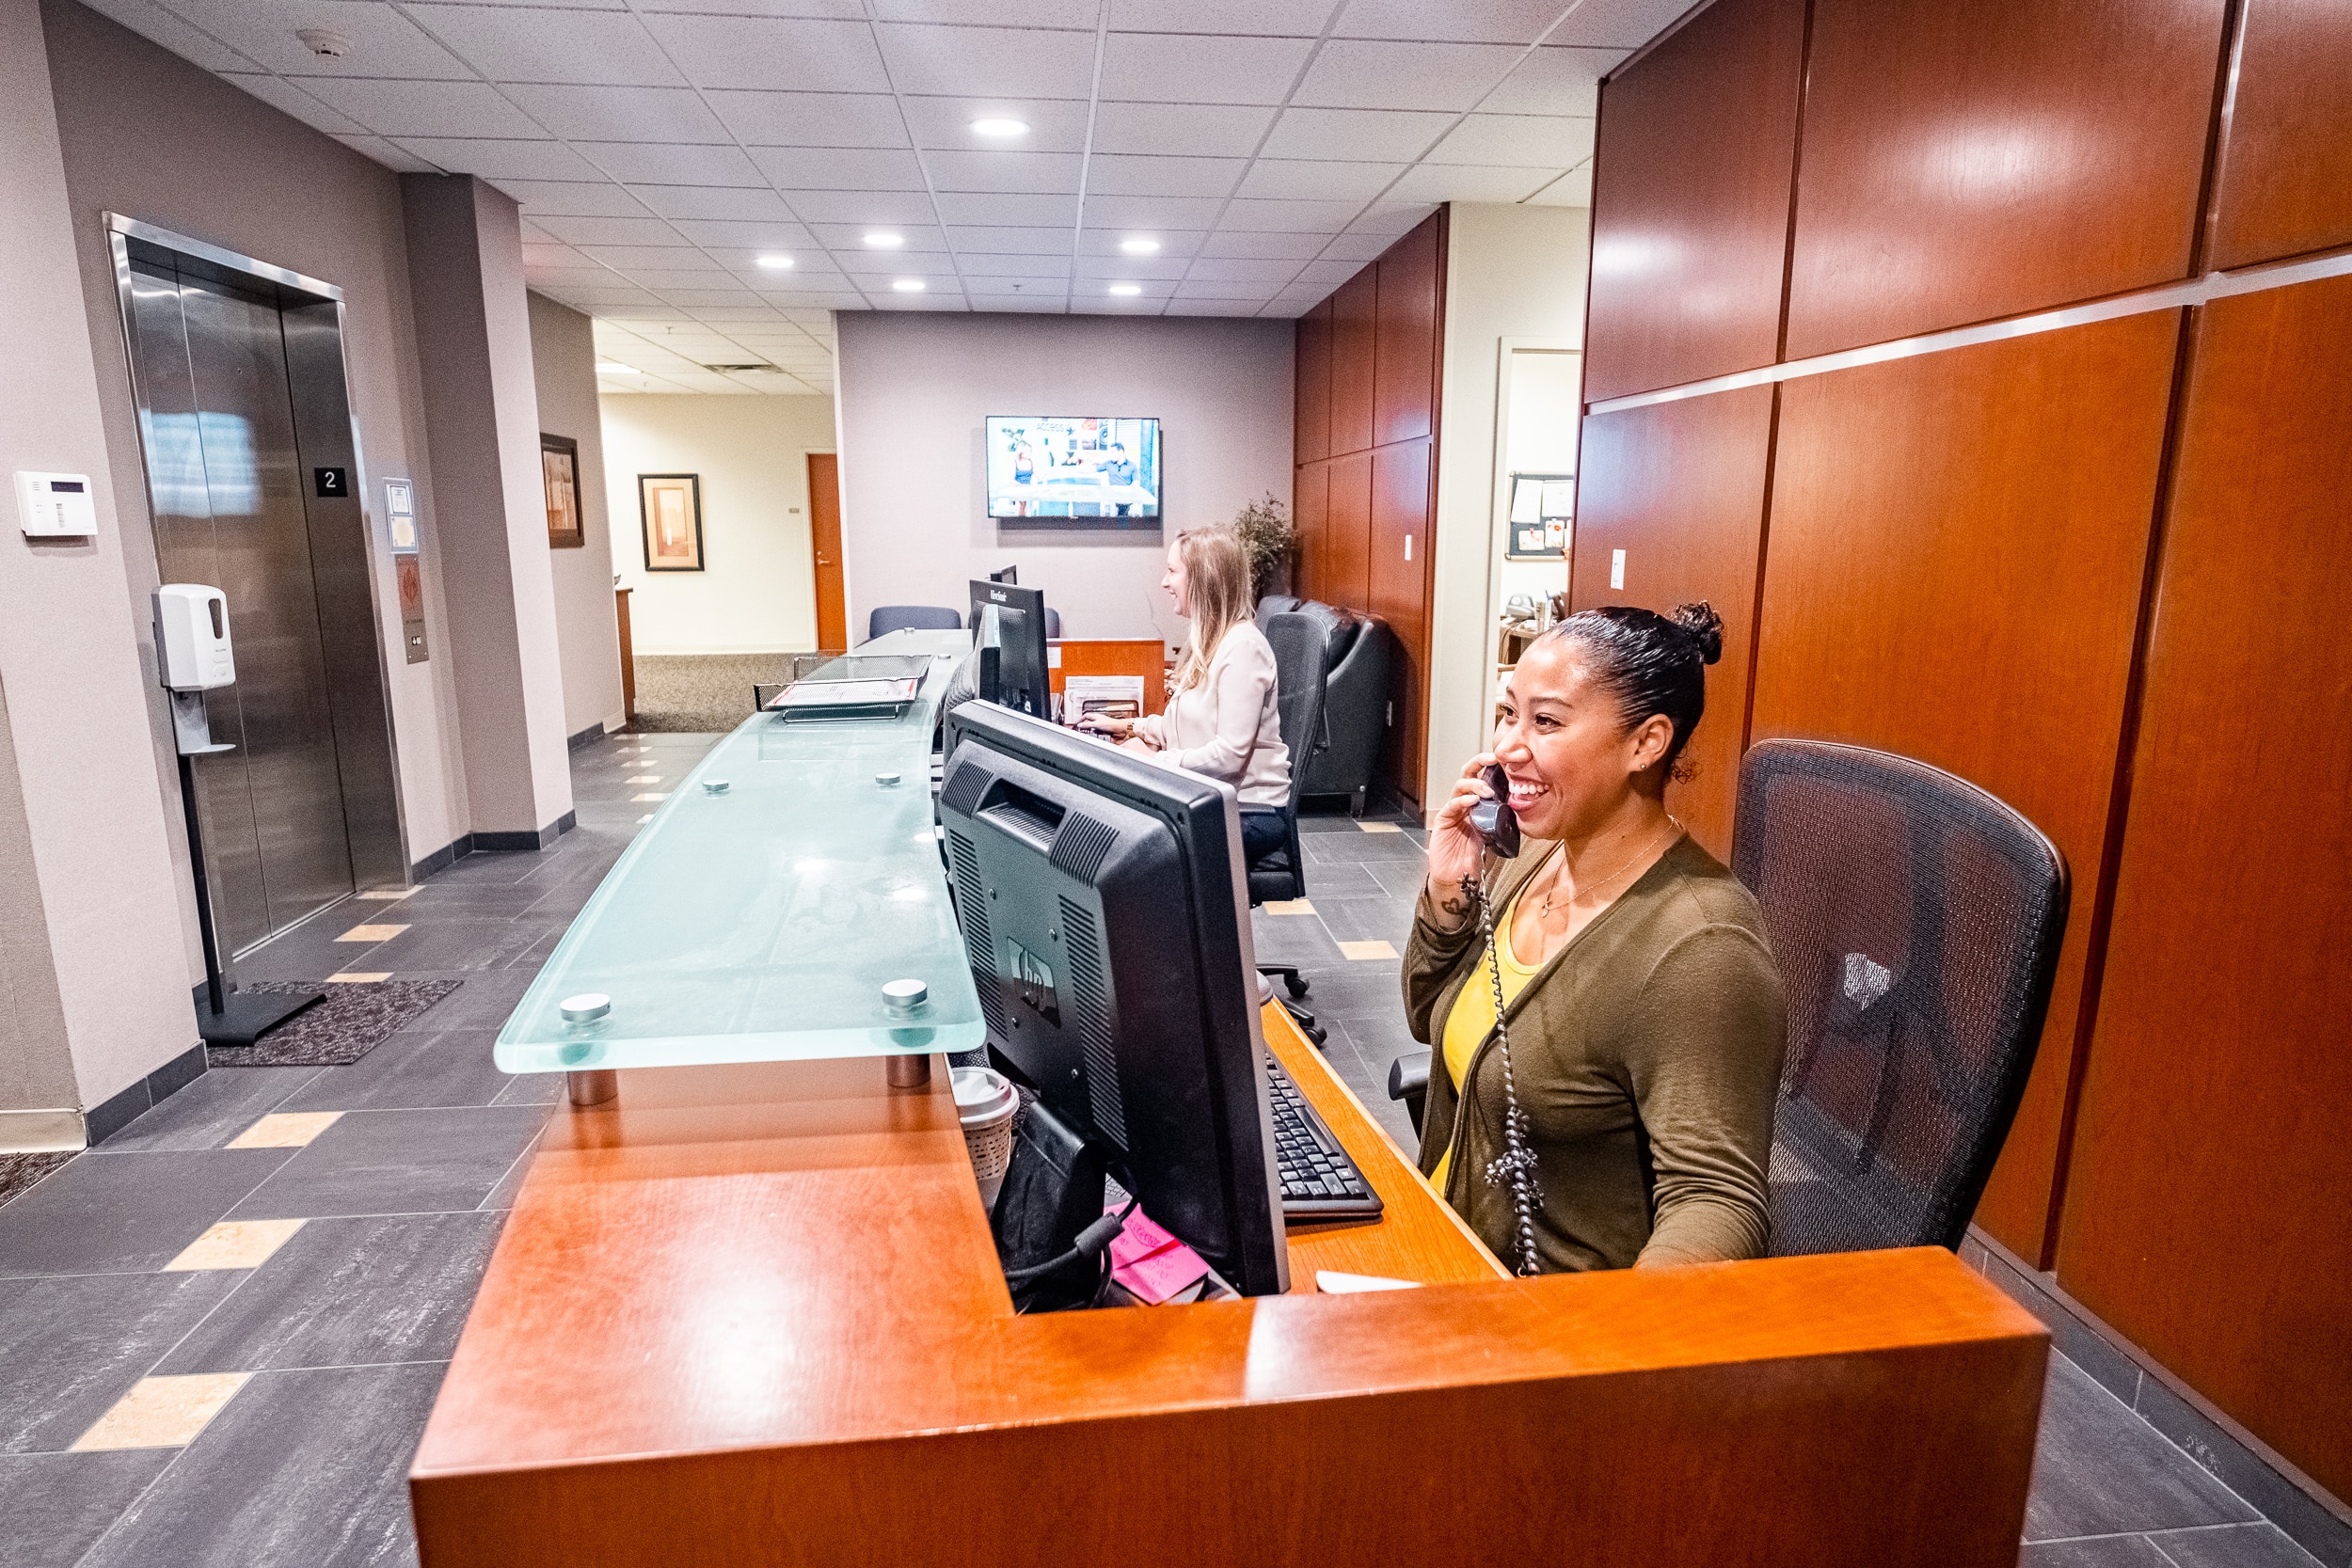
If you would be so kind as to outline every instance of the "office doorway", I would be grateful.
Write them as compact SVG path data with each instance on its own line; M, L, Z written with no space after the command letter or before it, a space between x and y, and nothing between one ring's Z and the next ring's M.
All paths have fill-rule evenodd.
M195 759L195 778L218 937L229 953L242 952L363 888L406 881L366 523L341 344L341 302L326 286L289 277L119 218L111 220L161 581L215 585L229 601L237 681L206 695L213 736L235 749Z
M812 452L806 457L817 622L817 647L821 650L840 650L849 647L845 583L842 565L840 499L836 453Z

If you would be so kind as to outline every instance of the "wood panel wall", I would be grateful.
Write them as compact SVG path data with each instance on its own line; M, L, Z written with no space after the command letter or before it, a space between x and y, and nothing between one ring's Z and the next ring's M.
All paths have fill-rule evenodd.
M2333 1351L2352 1263L2352 1088L2342 1041L2352 980L2341 933L2352 908L2352 665L2339 629L2352 573L2352 8L2324 0L1720 0L1602 85L1591 360L1573 581L1577 604L1739 598L1724 576L1753 561L1752 701L1735 723L1710 689L1714 747L1781 733L1840 738L1919 755L1978 782L2033 817L2068 855L2075 895L2057 993L2028 1093L1977 1219L2318 1483L2352 1497L2352 1361ZM1770 46L1802 23L1791 177L1773 188ZM2289 257L2336 276L2286 287L2256 271L2207 305L2134 293ZM1947 329L2097 300L2121 317L1974 345ZM1769 284L1781 288L1768 386L1695 395L1694 385L1752 361ZM1701 257L1622 288L1607 251L1613 236ZM1763 241L1776 198L1792 215L1782 266ZM1875 343L1884 361L1840 369L1807 357ZM1763 64L1743 83L1708 67L1743 50ZM1605 588L1613 549L1629 549L1627 588ZM1755 406L1778 396L1758 461Z
M1393 633L1390 719L1380 767L1381 782L1408 811L1419 813L1426 752L1430 619L1445 260L1445 215L1442 210L1401 238L1300 320L1297 327L1295 505L1300 531L1298 589L1301 594L1380 617Z

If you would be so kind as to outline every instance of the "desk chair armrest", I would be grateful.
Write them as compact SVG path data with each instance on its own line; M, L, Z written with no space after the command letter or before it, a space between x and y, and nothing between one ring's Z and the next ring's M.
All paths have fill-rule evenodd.
M1422 1051L1402 1054L1392 1060L1388 1078L1388 1094L1391 1100L1405 1102L1416 1132L1422 1128L1433 1057L1432 1051Z

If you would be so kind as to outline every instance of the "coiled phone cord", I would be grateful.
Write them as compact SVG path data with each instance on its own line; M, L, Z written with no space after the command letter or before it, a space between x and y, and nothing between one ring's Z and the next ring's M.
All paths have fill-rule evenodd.
M1496 1037L1501 1051L1505 1099L1504 1152L1488 1163L1484 1173L1488 1184L1508 1186L1514 1209L1517 1241L1515 1273L1525 1277L1539 1273L1534 1214L1541 1196L1534 1179L1536 1160L1526 1140L1526 1117L1518 1101L1491 901L1478 876L1464 877L1462 886L1476 911L1493 1003Z

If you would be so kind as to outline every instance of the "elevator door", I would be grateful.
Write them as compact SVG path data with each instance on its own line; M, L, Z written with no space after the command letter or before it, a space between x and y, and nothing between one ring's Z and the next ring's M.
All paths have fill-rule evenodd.
M206 695L213 736L236 749L195 758L197 791L220 942L233 954L348 895L355 887L306 507L310 477L299 451L281 309L275 297L162 254L134 254L130 268L130 317L161 580L210 584L224 591L230 617L236 682Z

